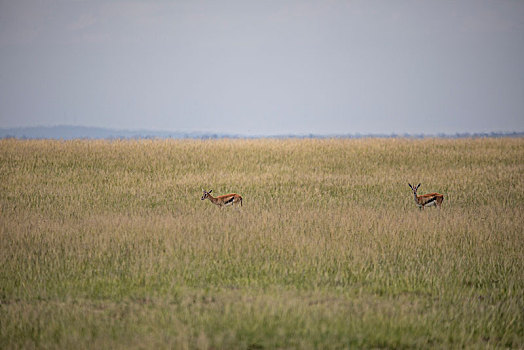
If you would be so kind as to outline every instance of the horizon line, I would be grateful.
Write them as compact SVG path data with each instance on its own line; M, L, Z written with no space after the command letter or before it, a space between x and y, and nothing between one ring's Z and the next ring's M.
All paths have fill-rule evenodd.
M122 129L106 127L70 125L65 124L50 126L27 126L0 128L0 138L5 139L9 138L24 139L63 139L67 140L76 139L153 139L157 138L164 139L218 139L225 138L242 139L285 138L398 138L447 138L510 137L524 137L524 131L496 131L474 132L457 132L451 133L441 132L431 133L417 132L413 133L405 132L393 132L389 133L377 132L364 133L360 132L349 133L317 133L313 132L291 133L275 133L250 134L207 131L185 131L142 129Z

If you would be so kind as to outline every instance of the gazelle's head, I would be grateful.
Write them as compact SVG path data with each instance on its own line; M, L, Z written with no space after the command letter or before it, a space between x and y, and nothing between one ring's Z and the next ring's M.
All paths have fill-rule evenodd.
M207 191L203 190L203 194L201 198L201 200L204 200L209 197L209 194L213 191L211 190Z
M420 183L415 187L408 183L409 186L412 190L415 195L417 194L417 191L421 184Z

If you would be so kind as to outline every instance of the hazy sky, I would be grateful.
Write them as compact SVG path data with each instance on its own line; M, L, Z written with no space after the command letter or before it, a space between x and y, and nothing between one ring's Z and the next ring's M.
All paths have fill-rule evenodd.
M178 131L205 131L251 134L322 133L438 133L508 131L524 131L524 0L345 1L246 0L238 1L164 1L0 0L0 127L70 125Z

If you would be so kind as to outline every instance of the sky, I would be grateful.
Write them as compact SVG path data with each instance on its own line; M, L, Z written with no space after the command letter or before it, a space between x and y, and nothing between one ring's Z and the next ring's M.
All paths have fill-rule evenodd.
M524 132L524 0L414 0L410 1L338 0L309 1L287 0L230 1L164 0L141 1L137 0L0 0L0 128L64 125L190 132L212 132L250 135L271 134L371 134L494 132Z

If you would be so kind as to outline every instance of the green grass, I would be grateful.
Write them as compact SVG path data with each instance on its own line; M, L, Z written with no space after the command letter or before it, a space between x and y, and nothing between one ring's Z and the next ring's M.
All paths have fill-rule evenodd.
M89 141L0 141L0 348L198 348L203 349L348 348L524 348L524 139L441 140L368 139L354 140ZM423 183L418 193L437 192L444 193L443 209L417 210L407 183ZM217 195L236 192L243 196L243 207L222 209L200 199L203 187Z

